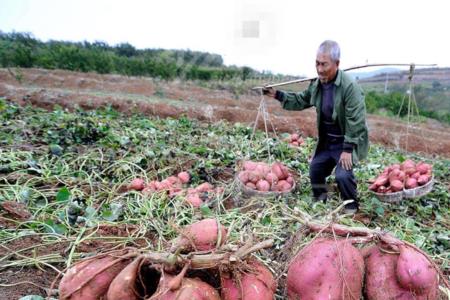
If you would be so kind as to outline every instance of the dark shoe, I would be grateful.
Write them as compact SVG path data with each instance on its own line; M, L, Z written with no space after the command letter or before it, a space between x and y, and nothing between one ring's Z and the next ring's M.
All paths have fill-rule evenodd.
M324 193L322 194L318 197L313 197L314 202L318 202L323 201L321 202L326 203L327 199L327 193Z
M344 213L347 214L353 215L357 213L359 209L359 203L356 201L354 201L354 202L346 204L344 208Z
M345 213L343 214L350 215L355 215L358 211L358 209L356 208L347 208L345 207L343 211Z

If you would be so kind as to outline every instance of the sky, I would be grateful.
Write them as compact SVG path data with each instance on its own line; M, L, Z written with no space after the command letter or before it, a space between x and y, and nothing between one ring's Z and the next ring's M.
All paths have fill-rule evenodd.
M4 32L28 32L41 41L55 40L76 41L104 41L111 45L127 42L140 49L149 48L185 49L221 54L226 65L249 66L260 71L269 70L274 73L309 76L315 76L315 58L317 49L321 42L328 39L337 41L341 48L341 68L370 63L397 63L436 64L440 67L450 67L450 45L447 0L373 0L322 0L318 1L304 0L152 0L0 0L0 30Z

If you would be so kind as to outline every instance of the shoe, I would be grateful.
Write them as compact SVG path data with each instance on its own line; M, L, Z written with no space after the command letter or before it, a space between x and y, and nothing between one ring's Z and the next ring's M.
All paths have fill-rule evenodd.
M326 203L327 201L327 195L328 194L324 193L322 194L318 197L313 197L314 202L318 202L323 201L321 202Z
M343 212L345 213L343 214L350 215L355 215L358 211L358 209L356 208L344 208Z
M354 201L354 202L346 204L343 211L345 215L346 214L353 215L357 213L359 209L359 205L358 202Z

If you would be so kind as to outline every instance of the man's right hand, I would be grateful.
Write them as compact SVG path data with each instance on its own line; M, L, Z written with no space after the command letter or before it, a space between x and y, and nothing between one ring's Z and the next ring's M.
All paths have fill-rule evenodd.
M263 90L263 94L268 96L271 97L275 98L276 92L276 90L274 88L270 87L263 87L262 92Z

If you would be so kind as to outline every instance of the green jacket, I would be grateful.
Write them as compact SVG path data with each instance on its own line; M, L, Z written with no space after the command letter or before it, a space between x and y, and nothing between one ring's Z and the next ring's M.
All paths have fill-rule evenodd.
M335 81L334 108L332 116L333 121L337 122L344 136L344 142L355 144L352 155L353 163L366 158L368 151L369 144L368 139L368 131L366 123L366 110L363 91L357 83L349 76L341 70L339 70ZM284 109L289 110L302 110L314 106L316 107L317 117L317 127L319 131L321 112L322 92L320 86L319 79L315 79L304 92L297 93L291 92L277 91L276 97L281 103Z

